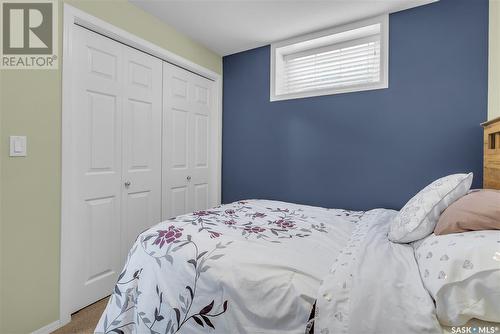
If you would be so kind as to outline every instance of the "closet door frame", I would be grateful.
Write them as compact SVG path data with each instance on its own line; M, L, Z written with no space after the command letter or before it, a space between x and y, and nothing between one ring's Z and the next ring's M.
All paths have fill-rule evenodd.
M74 180L72 144L71 138L73 133L72 124L74 117L72 108L73 100L72 84L73 80L72 71L74 64L74 56L72 52L72 44L74 29L77 25L149 54L162 60L180 67L213 81L215 89L214 95L216 102L215 113L217 127L213 130L217 139L214 149L216 153L214 168L214 183L217 194L217 204L221 203L222 129L222 76L217 73L173 53L95 17L68 4L64 4L63 43L62 80L62 127L61 131L62 141L61 151L62 155L61 178L61 236L60 259L60 310L59 319L50 325L52 330L61 327L70 322L71 318L70 309L70 302L71 294L69 281L71 276L69 271L71 267L71 252L72 242L70 238L72 215L71 198L75 187Z

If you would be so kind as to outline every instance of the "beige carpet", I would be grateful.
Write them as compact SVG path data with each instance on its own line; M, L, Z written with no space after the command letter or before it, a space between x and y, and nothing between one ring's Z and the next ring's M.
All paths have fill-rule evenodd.
M71 318L71 322L63 327L51 333L53 334L88 334L93 333L96 326L107 304L109 297L107 297L73 314Z

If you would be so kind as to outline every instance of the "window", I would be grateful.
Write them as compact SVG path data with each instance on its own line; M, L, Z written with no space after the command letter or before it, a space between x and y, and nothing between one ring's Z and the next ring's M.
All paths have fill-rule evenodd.
M271 45L271 101L350 92L386 88L388 87L388 15L379 17L303 36Z

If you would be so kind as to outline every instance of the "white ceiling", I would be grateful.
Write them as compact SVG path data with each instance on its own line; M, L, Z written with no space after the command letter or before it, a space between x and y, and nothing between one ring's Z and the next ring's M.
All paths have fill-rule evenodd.
M385 13L389 13L430 3L437 0L281 0L217 0L128 0L132 3L167 23L222 56L250 49L288 38Z

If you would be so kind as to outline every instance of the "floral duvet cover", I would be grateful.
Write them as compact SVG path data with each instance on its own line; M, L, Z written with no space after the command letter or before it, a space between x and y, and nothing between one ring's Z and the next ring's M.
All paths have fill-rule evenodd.
M140 234L129 253L125 267L120 275L106 309L96 328L95 333L235 333L272 333L303 334L322 279L328 274L334 260L347 244L356 223L363 216L363 212L319 208L273 201L250 200L232 203L209 210L196 212L163 222Z

